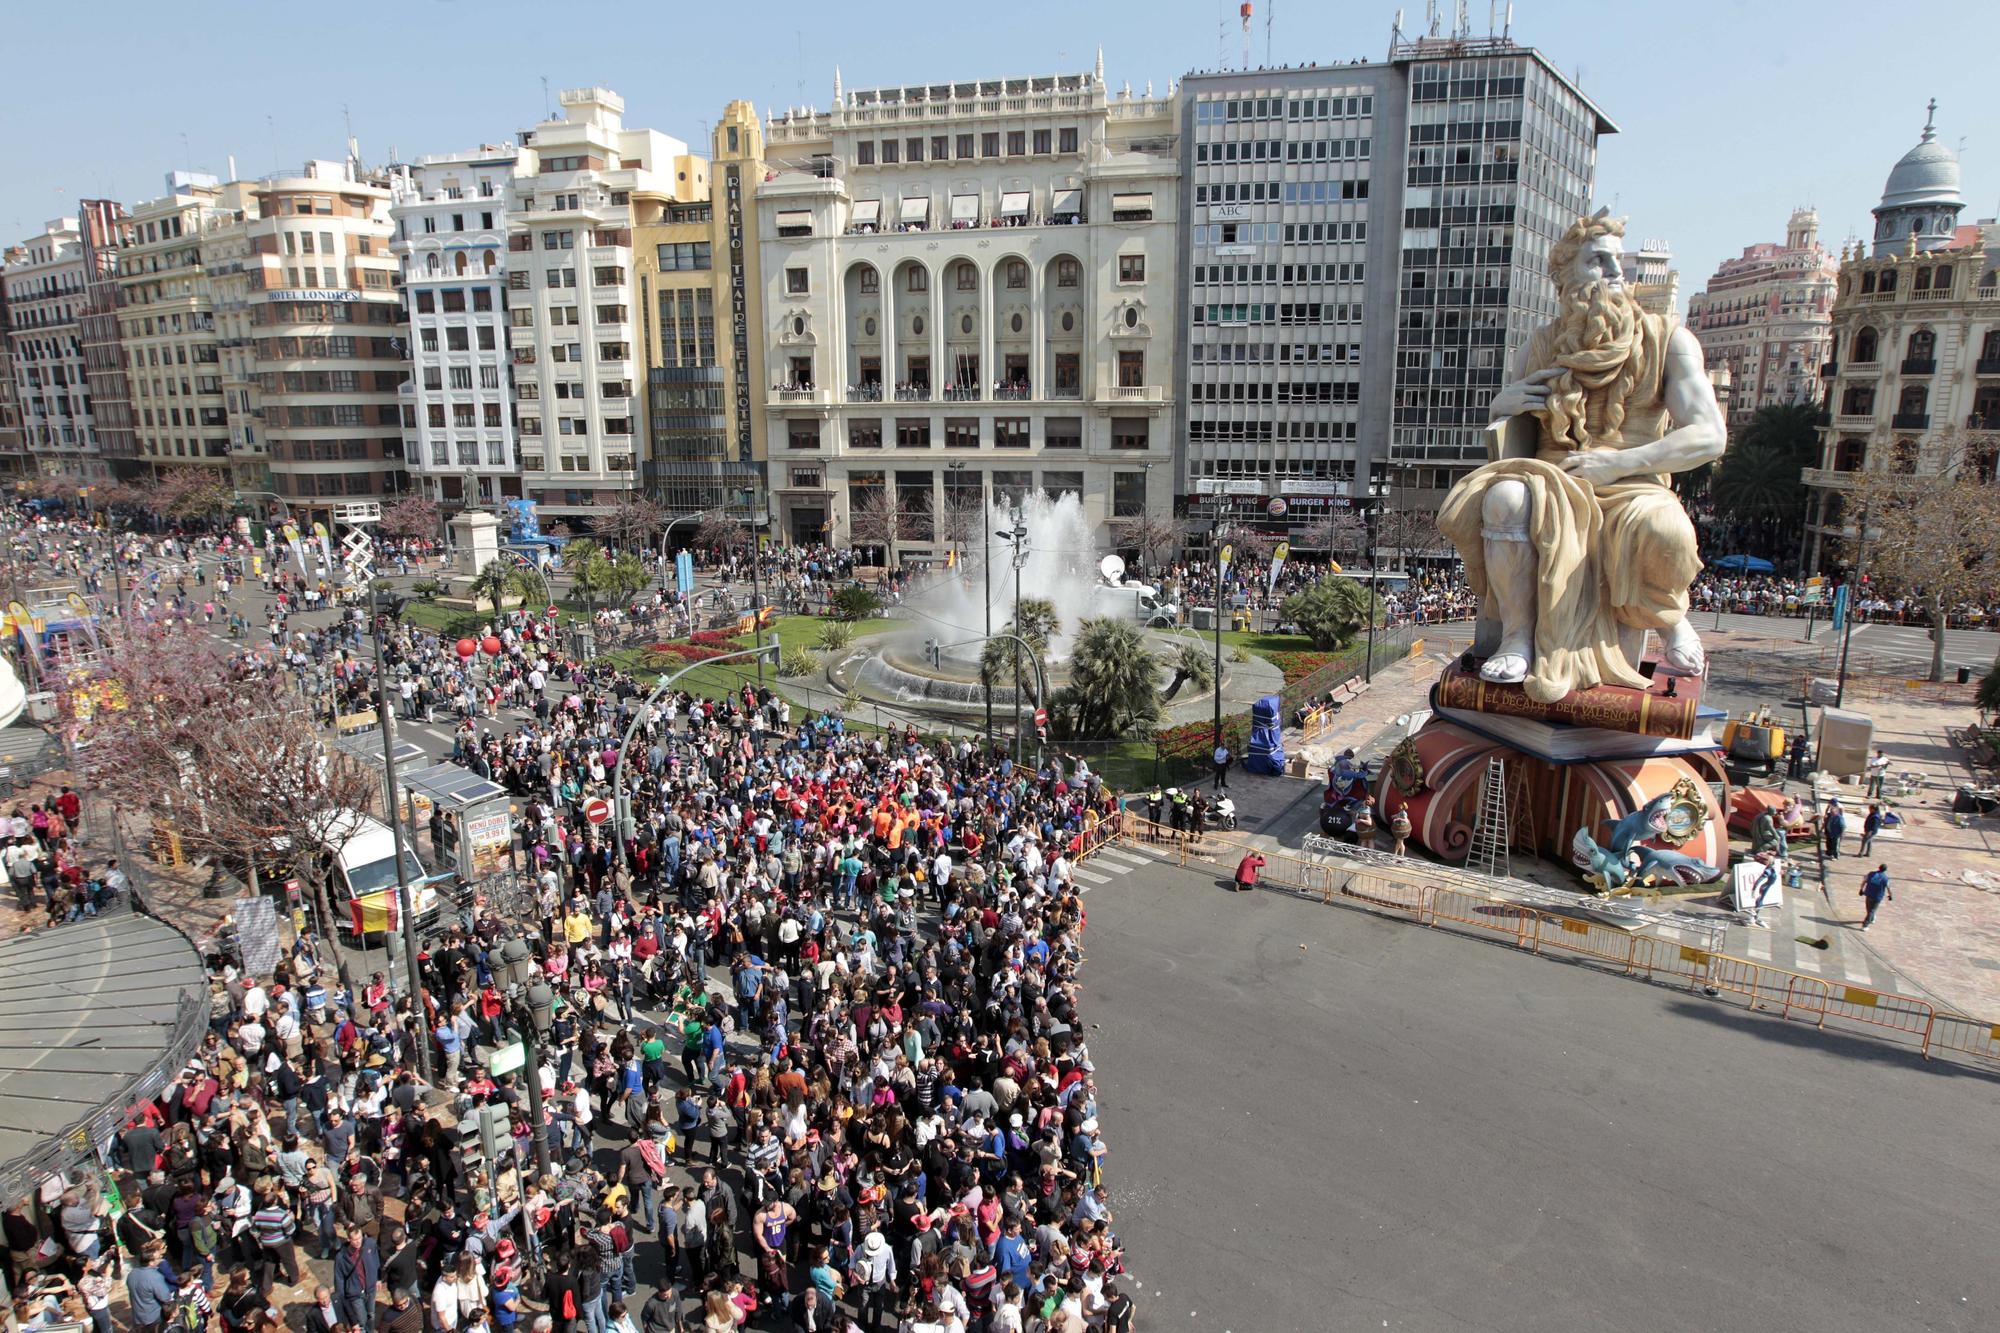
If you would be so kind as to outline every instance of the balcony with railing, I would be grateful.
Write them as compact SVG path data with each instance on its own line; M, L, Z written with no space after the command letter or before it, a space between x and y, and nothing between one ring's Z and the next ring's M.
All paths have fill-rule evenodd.
M845 402L880 402L883 398L883 387L880 382L872 382L847 386L845 393Z
M1843 409L1834 418L1835 425L1841 427L1866 427L1874 424L1875 418L1873 410L1861 411L1850 411Z
M1956 294L1954 288L1948 286L1925 289L1912 290L1910 294L1912 302L1936 302L1953 300Z
M1851 471L1817 468L1807 468L1801 470L1801 479L1804 485L1810 488L1845 490L1854 487L1858 475L1856 471Z
M1828 360L1820 365L1820 377L1825 380L1830 380L1836 377L1838 370L1838 363L1832 360Z
M1975 362L1975 373L1980 376L2000 376L2000 354L1991 356L1983 356Z
M1025 381L1012 381L996 384L993 396L997 401L1030 401L1033 397L1032 385Z
M1166 401L1164 387L1158 385L1118 385L1109 387L1103 391L1103 396L1115 403L1133 403L1156 404Z
M929 402L933 398L930 386L926 384L898 384L894 391L894 400L898 402Z
M1967 416L1965 423L1966 430L1974 432L2000 432L2000 412L1983 414L1975 412Z
M1930 415L1926 412L1899 412L1893 415L1891 422L1893 428L1900 430L1917 430L1928 429L1930 422Z
M1905 357L1900 366L1901 373L1905 375L1922 376L1934 375L1936 368L1936 361L1934 357Z
M768 400L773 407L792 405L829 405L833 400L832 390L808 385L773 385Z

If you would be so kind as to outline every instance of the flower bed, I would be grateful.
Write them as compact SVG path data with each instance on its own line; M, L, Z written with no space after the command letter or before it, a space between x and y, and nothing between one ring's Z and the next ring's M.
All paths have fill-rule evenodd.
M1291 685L1314 674L1342 657L1339 653L1321 651L1274 651L1260 654L1282 671L1284 685Z
M726 655L731 649L695 643L668 642L650 644L646 651L651 662L657 663L666 658L675 658L685 662L699 662Z
M736 642L738 635L734 629L712 629L694 632L690 637L690 642L697 645L720 646L726 648L740 647Z

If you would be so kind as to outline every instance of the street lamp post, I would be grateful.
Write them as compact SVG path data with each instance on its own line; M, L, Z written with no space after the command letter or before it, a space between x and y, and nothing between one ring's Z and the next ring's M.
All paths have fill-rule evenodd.
M1014 641L1013 693L1014 697L1014 759L1016 764L1020 764L1022 756L1021 697L1022 693L1021 584L1021 572L1027 556L1026 533L1024 518L1017 512L1013 530L994 534L1011 543L1013 550L1012 561L1014 573L1014 634L1010 636Z
M1220 749L1223 743L1222 714L1222 628L1224 609L1224 564L1223 560L1224 502L1219 495L1215 502L1215 514L1211 532L1211 555L1216 581L1214 620L1213 749ZM1219 787L1221 776L1219 772L1216 780Z
M1370 504L1364 520L1368 549L1370 581L1366 589L1365 617L1366 639L1364 666L1364 683L1372 683L1372 665L1377 589L1379 585L1379 569L1376 559L1376 538L1379 515L1376 505Z
M1849 651L1854 622L1857 615L1860 585L1865 581L1865 562L1870 531L1868 524L1869 510L1864 507L1856 536L1857 542L1855 562L1849 574L1843 631L1834 707L1842 708L1849 661Z
M421 1030L415 1045L419 1074L428 1083L431 1078L430 1042L431 1027L426 996L418 961L418 949L412 895L405 858L404 835L401 820L397 818L398 792L390 707L383 656L383 633L380 621L379 592L375 581L370 580L369 591L379 730L382 738L387 808L393 839L399 913L413 1005Z

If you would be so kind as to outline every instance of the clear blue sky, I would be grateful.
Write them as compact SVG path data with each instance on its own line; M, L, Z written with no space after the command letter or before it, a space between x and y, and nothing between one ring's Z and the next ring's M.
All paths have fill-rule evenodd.
M851 87L1088 69L1102 43L1108 82L1164 92L1170 77L1241 58L1234 0L1021 0L984 10L887 0L858 4L523 3L519 0L406 0L397 6L297 7L260 0L197 0L192 6L107 0L99 4L14 6L8 18L0 236L12 244L85 197L156 198L165 170L190 165L222 175L228 153L246 177L342 152L344 105L369 162L499 142L541 117L543 76L552 89L600 82L625 95L629 123L657 128L697 144L726 100L746 96L759 107L829 103L835 64ZM1615 0L1518 0L1513 35L1573 73L1622 129L1600 151L1599 196L1630 217L1633 235L1669 240L1687 293L1744 244L1778 238L1794 204L1816 204L1830 243L1865 229L1887 169L1918 138L1928 97L1938 98L1941 138L1963 150L1970 219L2000 212L2000 120L1992 109L1989 58L2000 42L2000 6L1974 3L1905 11L1861 1L1684 0L1674 5ZM1275 63L1384 56L1395 6L1387 1L1257 0L1252 59L1264 62L1266 14L1275 11L1271 50ZM1469 0L1476 31L1485 32L1488 4ZM1423 3L1413 0L1406 24L1421 28ZM365 38L351 25L379 21Z

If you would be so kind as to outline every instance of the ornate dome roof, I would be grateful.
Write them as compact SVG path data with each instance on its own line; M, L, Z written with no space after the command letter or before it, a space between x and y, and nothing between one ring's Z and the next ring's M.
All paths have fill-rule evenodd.
M1937 141L1933 124L1928 119L1920 142L1902 157L1889 174L1878 210L1916 206L1942 205L1962 208L1960 165L1954 151ZM1930 105L1933 117L1936 104L1934 100Z

